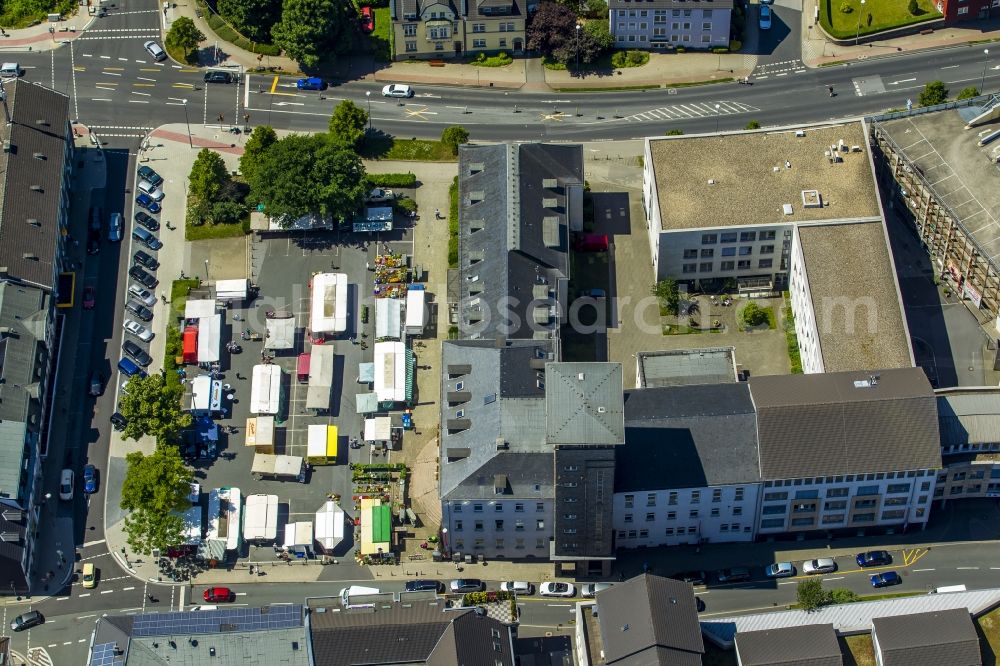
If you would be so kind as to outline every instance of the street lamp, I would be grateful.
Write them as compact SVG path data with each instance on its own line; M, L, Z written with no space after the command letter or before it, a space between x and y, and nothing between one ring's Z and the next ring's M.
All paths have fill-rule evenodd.
M721 108L720 104L715 104L714 108L715 108L717 122L716 127L716 132L718 135L719 129L719 123L721 112Z
M188 136L189 140L189 147L193 150L193 144L188 113L188 100L184 98L183 105Z
M206 258L204 261L205 268L206 274L206 281L210 280L209 279L209 260Z
M366 95L368 108L368 129L370 134L372 129L371 112L371 104L370 100L371 96L371 91L366 91Z
M576 25L576 65L577 73L579 73L579 63L580 41L580 33L582 26L578 22Z
M866 0L860 0L860 8L859 12L855 44L858 45L860 33L860 28L863 12L864 14L864 7Z
M984 47L984 67L983 72L980 89L980 95L984 94L985 77L988 65L988 60L989 50Z

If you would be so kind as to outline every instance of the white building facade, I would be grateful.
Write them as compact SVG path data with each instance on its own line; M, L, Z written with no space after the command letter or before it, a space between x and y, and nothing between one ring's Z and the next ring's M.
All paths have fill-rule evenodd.
M553 500L549 498L507 498L500 500L466 500L443 502L442 526L448 528L447 537L449 542L446 547L450 551L493 559L548 558L550 541L553 536Z

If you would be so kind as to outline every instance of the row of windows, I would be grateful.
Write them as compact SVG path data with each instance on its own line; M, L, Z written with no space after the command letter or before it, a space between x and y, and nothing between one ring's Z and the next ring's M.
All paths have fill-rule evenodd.
M696 264L694 263L682 264L682 273L689 274L699 272L713 272L715 265L711 262L703 262ZM721 261L719 267L719 271L747 270L751 268L752 264L751 260L740 260L736 262L732 261ZM773 260L771 258L758 260L757 269L769 269L773 267Z
M505 22L496 24L498 32L515 32L515 22ZM487 32L487 25L482 23L474 23L472 26L472 33L483 33Z
M616 32L620 34L626 31L633 32L637 30L648 31L648 24L644 22L634 23L636 22L619 22L616 26ZM691 22L673 22L669 25L674 32L680 30L689 31L693 28ZM705 21L702 25L702 32L710 32L712 29L712 23ZM666 35L666 28L654 28L656 35Z
M457 502L452 505L452 511L455 513L463 513L463 502ZM515 513L520 513L525 511L525 503L518 502L513 505ZM474 513L482 513L484 510L484 504L480 503L476 503L472 505ZM500 502L493 503L495 512L503 512L506 505ZM536 513L545 511L545 505L542 501L534 504Z
M761 529L781 528L785 526L786 518L761 519L760 525ZM843 524L846 520L846 513L824 515L821 521L823 525ZM816 524L816 517L803 517L801 518L793 518L790 522L790 527L810 527ZM853 514L852 523L866 523L875 522L876 513L872 512ZM881 520L898 520L905 517L905 510L889 510L881 513ZM920 518L924 516L925 509L919 508L915 510L915 517Z
M476 538L473 543L474 550L481 550L485 549L485 539ZM457 539L453 542L455 551L461 551L465 550L464 540ZM519 550L527 548L524 539L517 538L514 543L514 548ZM547 539L536 539L534 549L542 549L547 547ZM501 538L497 538L494 542L494 549L505 549L505 540Z
M638 530L618 530L617 535L617 539L645 539L649 537L649 529L640 529ZM665 536L678 536L686 534L693 535L698 533L699 529L697 526L688 526L684 527L667 527L664 532ZM719 526L720 532L739 532L741 529L741 523L727 523ZM743 526L742 531L749 532L753 529L749 526Z
M833 476L785 480L765 481L764 488L777 487L784 487L827 484L849 482L874 481L878 480L912 478L934 475L931 470L920 470L919 471L874 473L868 474Z
M648 10L618 10L616 15L623 18L627 16L631 18L646 18L650 15ZM678 9L674 9L671 16L678 17L682 16L687 17L692 16L692 9L686 9L682 10ZM701 14L703 18L712 18L713 9L703 9ZM665 17L667 14L667 10L654 10L654 16L659 17Z
M886 488L886 494L909 494L911 487L911 483L903 483L901 484L889 484ZM793 500L819 499L819 489L797 490L793 496ZM781 501L789 499L789 491L771 491L764 494L764 501ZM850 491L849 487L826 488L825 497L829 498L849 496ZM855 496L879 495L879 486L873 485L871 486L861 486L856 489ZM921 486L922 492L927 492L930 488L930 482L922 482Z
M709 258L713 258L715 253L714 248L703 248L699 250L694 248L688 248L683 251L683 259ZM743 246L741 247L727 247L721 248L721 256L727 257L742 256L749 256L753 254L753 246ZM774 253L774 245L763 245L758 247L758 253L764 255L769 255Z
M775 239L776 232L772 230L768 231L727 232L719 234L714 233L702 235L702 244L705 245L720 243L724 244L737 242L737 237L740 242L769 241Z
M695 504L700 503L701 494L701 490L692 490L688 496L690 503ZM656 507L657 493L646 493L646 507ZM633 508L635 501L635 494L625 494L623 498L625 508ZM745 490L742 486L734 488L734 501L743 501ZM722 500L722 488L713 488L711 502L716 503ZM670 491L668 495L668 505L676 505L679 498L679 491Z
M742 506L736 506L731 508L731 516L742 516ZM689 511L688 517L691 519L697 519L701 515L698 509L693 509ZM655 522L656 518L656 513L645 513L645 522ZM677 520L677 511L668 511L666 515L666 520ZM709 516L715 518L720 517L720 508L711 508ZM624 523L629 524L634 522L634 514L624 514Z
M647 35L643 34L637 35L632 34L627 36L619 35L617 38L617 43L636 42L647 42ZM688 34L680 35L673 34L669 36L669 41L674 42L683 42L687 43L691 42L691 35ZM654 39L648 41L663 41L667 38L665 34L661 29L656 29L656 34L654 34ZM701 43L711 43L712 39L711 35L707 34L703 34L700 39Z
M504 531L504 520L494 520L494 531ZM514 520L514 531L523 531L525 528L523 520ZM454 520L454 530L457 532L462 532L464 528L463 520ZM480 532L484 530L484 522L478 520L474 522L474 531ZM536 526L536 530L545 530L545 524L544 519L535 521Z

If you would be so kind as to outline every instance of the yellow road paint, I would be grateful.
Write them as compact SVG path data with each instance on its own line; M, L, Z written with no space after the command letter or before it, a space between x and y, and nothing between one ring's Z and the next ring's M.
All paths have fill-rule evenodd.
M104 67L103 70L106 71L124 71L124 67Z
M75 68L74 66L74 71L81 72L86 71L86 68L81 66L76 66Z
M180 88L193 89L193 84L183 83L173 83L171 87Z
M274 76L270 90L270 94L274 94L277 86L278 84L279 78L276 74L276 76Z

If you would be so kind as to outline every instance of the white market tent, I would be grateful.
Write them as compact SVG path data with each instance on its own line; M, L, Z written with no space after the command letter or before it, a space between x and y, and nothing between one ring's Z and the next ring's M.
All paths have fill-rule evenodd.
M207 317L199 318L198 353L198 363L209 363L218 362L220 358L222 318L222 314L214 314Z
M246 541L272 541L276 539L278 518L278 495L255 494L246 497L243 534Z
M194 320L212 316L216 313L217 303L216 299L191 299L186 301L185 306L185 319Z
M212 380L209 375L200 375L190 380L191 392L191 404L190 411L197 413L206 413L217 412L221 410L221 381L217 380Z
M206 541L224 542L226 550L238 550L242 541L242 536L240 528L242 503L240 489L233 487L214 488L209 494L208 509L208 526L206 536Z
M369 442L384 441L388 442L391 438L391 417L385 416L366 419L364 425L364 439Z
M311 348L308 385L306 399L306 409L326 410L330 409L332 387L334 376L335 348L330 344L325 345L313 345Z
M266 337L264 345L265 349L289 349L293 347L295 336L295 321L294 317L289 316L287 317L272 317L266 319Z
M343 333L347 326L347 275L342 273L318 273L313 276L311 285L312 289L310 317L310 331L312 335L319 336Z
M181 545L199 545L202 541L202 531L203 527L202 508L200 505L194 505L184 512L182 517L184 525L183 528L183 541Z
M249 447L254 447L258 452L265 453L273 453L275 432L275 421L273 416L265 416L260 416L246 418L245 445Z
M282 377L282 372L280 366L273 364L254 365L252 378L250 408L250 412L256 414L277 414L279 408Z
M249 280L245 279L230 279L228 280L218 280L215 285L216 293L216 299L224 301L241 301L246 299L249 291Z
M300 521L285 524L284 548L289 551L294 553L300 557L312 552L313 536L313 523L310 521Z
M356 413L361 414L366 414L373 413L378 411L378 399L375 393L360 393L355 395L356 401Z
M374 361L375 367L374 390L380 402L404 402L406 398L406 366L405 347L402 342L377 342L374 346Z
M315 514L315 539L321 551L330 554L336 546L340 544L344 536L345 520L345 514L338 504L333 501L326 501Z
M423 333L424 329L426 315L425 311L426 305L426 290L411 288L407 292L406 301L405 324L405 332L409 335L419 335Z
M401 324L402 300L393 298L376 299L375 305L376 333L376 339L385 339L383 338L399 339L401 334Z

